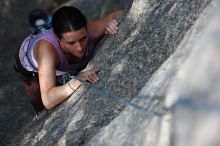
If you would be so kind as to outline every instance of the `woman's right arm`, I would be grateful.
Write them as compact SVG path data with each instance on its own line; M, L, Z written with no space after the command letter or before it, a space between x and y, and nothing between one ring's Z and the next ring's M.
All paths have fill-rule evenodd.
M56 63L58 59L56 52L52 45L46 41L42 40L37 44L36 58L38 65L39 82L40 86L41 95L42 101L46 109L51 109L59 104L69 97L81 84L78 80L71 80L67 83L61 86L56 86Z

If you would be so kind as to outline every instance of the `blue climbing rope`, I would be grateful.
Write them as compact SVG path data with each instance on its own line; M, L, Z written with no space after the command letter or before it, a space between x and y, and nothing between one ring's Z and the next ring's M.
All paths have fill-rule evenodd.
M80 81L80 82L88 87L92 88L96 90L100 93L108 97L110 97L117 100L125 105L132 107L135 109L140 111L149 116L149 115L154 116L162 117L167 111L165 109L164 112L155 112L139 105L132 103L130 101L123 98L115 95L111 93L102 87L98 87L94 84L89 83L75 76L71 76L67 74L70 77L65 77L68 78L75 79Z

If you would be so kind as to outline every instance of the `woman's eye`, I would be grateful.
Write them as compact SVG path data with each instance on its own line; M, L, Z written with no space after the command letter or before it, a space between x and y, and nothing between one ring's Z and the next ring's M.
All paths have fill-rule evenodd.
M79 41L85 41L87 37L86 35L85 37L84 37Z
M74 45L76 43L74 42L68 42L69 45Z

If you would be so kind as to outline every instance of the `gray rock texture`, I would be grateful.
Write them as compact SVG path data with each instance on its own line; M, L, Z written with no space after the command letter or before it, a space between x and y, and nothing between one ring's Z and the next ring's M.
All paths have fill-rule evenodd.
M220 45L219 41L220 31L220 1L216 1L218 2L213 14L209 19L202 36L198 42L193 48L189 56L180 69L168 91L167 99L175 99L171 102L165 101L167 106L173 105L170 103L174 103L173 111L172 130L172 141L173 145L178 146L193 146L197 145L202 146L218 146L220 143L219 134L220 136L220 100L219 96L220 90L220 79L219 75L220 71Z
M198 144L192 143L194 141L189 141L190 138L199 135L200 130L198 129L204 127L200 125L191 131L193 120L188 121L189 127L185 129L186 116L188 116L193 118L194 114L190 114L195 110L187 111L177 110L179 106L170 106L176 103L176 97L171 96L171 90L179 96L179 94L184 84L188 90L190 84L186 84L186 80L190 82L195 77L199 82L201 78L197 78L197 75L190 78L192 70L187 73L181 83L179 83L178 76L185 70L183 66L184 62L193 63L191 56L192 54L196 55L192 59L198 59L196 56L202 51L201 49L194 52L194 46L200 37L207 34L203 34L203 27L207 24L207 20L213 8L213 3L200 14L200 17L195 21L193 26L189 29L175 51L160 67L151 77L142 89L138 96L132 100L132 103L144 107L145 111L130 107L125 108L122 113L109 124L100 130L86 145L88 146L92 145L101 146L103 145L108 146L114 145L115 146L161 146L194 145L200 145L204 144L204 141ZM209 138L205 136L198 138L198 142L202 139L208 138L211 142L211 137L216 140L219 134L214 132ZM208 121L218 122L218 119L211 117ZM217 74L218 72L214 71L214 78L218 78ZM187 132L184 138L182 136L182 131ZM198 61L197 64L193 64L192 68L194 69L198 65ZM197 124L202 124L201 120L205 119L199 119ZM188 93L187 89L182 93ZM220 66L217 61L215 65ZM210 126L208 122L205 126ZM197 132L195 133L188 134L191 132ZM219 126L216 122L216 127ZM219 86L215 86L216 89ZM192 88L193 91L196 88ZM211 98L208 95L207 98ZM183 112L185 116L183 117Z
M134 0L131 6L120 20L119 33L113 37L105 37L99 45L95 56L86 69L95 68L100 69L100 75L101 79L98 83L91 85L86 84L80 88L67 100L56 108L49 112L45 111L22 128L10 145L43 145L53 146L57 145L61 146L78 145L104 146L108 145L121 146L150 146L205 145L214 146L220 143L218 139L219 131L219 98L218 100L220 79L218 75L220 70L219 61L219 47L217 39L219 38L219 15L212 16L216 3L209 0L170 0L166 1L158 0ZM127 7L130 5L126 3L122 7ZM90 14L94 14L93 18L97 17L91 10ZM207 128L212 127L211 131ZM73 4L72 1L67 4ZM84 2L81 7L84 8Z

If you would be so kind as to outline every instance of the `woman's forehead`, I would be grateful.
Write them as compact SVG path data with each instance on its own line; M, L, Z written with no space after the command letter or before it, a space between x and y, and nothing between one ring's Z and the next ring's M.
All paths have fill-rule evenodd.
M86 27L82 28L76 31L66 32L62 34L62 36L61 40L69 42L67 41L77 41L81 39L81 38L86 36L87 34L86 28L84 28Z

